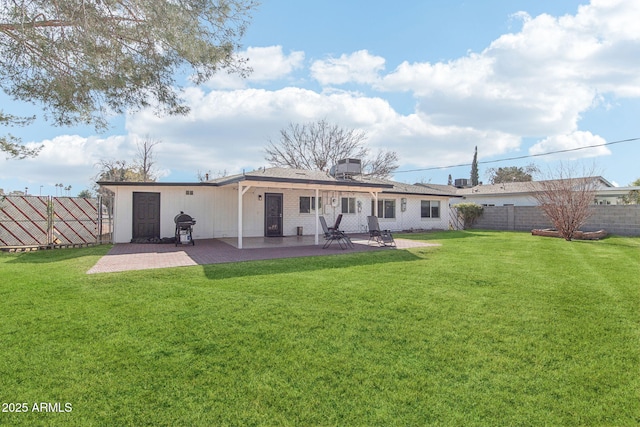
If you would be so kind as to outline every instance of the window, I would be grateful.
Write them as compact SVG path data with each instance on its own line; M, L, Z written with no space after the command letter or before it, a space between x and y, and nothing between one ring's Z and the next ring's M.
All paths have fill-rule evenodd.
M395 218L396 200L394 199L386 199L382 200L378 200L378 218ZM372 215L375 214L374 205L374 201L372 201Z
M421 218L440 218L440 201L436 201L422 200L421 203Z
M356 199L354 198L342 198L341 201L341 213L345 214L349 214L356 213Z
M193 190L186 190L186 195L191 195L195 194L193 192Z
M314 212L316 208L315 197L303 196L302 195L299 199L299 212L302 213L309 213ZM320 197L318 198L320 207L322 203L322 198Z

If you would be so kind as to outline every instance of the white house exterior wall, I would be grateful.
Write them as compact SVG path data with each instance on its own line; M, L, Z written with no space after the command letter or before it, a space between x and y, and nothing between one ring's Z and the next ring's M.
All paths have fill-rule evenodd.
M230 237L237 237L238 223L238 187L226 187L224 188L215 188L213 193L214 207L209 214L214 220L214 228L211 237L215 238ZM264 196L265 190L260 188L251 188L245 192L242 198L243 208L243 236L248 237L264 236L264 201L258 200L258 195Z
M401 230L413 229L433 229L446 230L449 226L449 217L450 211L447 198L425 197L417 197L413 196L407 199L407 210L404 212L400 212ZM421 218L421 201L423 200L440 201L440 218Z
M212 217L209 213L213 210L211 194L212 189L205 187L168 187L161 190L160 203L161 227L161 237L172 237L175 233L175 224L174 219L181 211L196 219L196 224L193 228L193 239L210 238L213 225ZM187 191L194 193L187 195Z
M133 225L133 192L141 192L160 193L160 227L161 237L174 237L175 229L174 217L182 211L196 219L196 225L193 229L194 239L212 237L214 220L212 213L213 212L212 195L215 189L204 187L168 187L122 186L115 188L114 207L114 243L123 243L131 241ZM187 195L187 191L193 191L193 195Z
M236 237L238 228L238 187L174 186L115 186L114 212L116 219L114 225L114 243L125 243L131 241L133 224L133 192L160 193L160 211L161 237L173 237L175 230L174 217L181 211L195 218L197 222L193 229L193 239ZM300 214L300 196L315 197L315 190L293 190L289 189L252 187L242 196L243 210L243 237L264 237L264 213L265 193L279 193L283 195L283 234L287 236L296 235L299 226L303 228L303 235L315 235L316 227L315 211ZM396 201L396 218L379 220L381 228L396 231L411 229L447 229L449 222L448 199L443 197L407 195L408 196L379 194L379 199L392 199ZM353 196L356 200L356 213L344 213L340 228L348 233L367 232L367 216L371 215L372 196L368 193L328 191L319 191L322 202L320 215L324 215L329 225L333 224L336 218L341 212L341 198ZM439 200L441 204L440 211L441 217L437 219L420 218L421 200ZM406 211L401 211L401 201L405 197L407 201ZM332 204L332 198L338 202Z
M405 212L401 212L401 197L397 195L389 195L379 194L380 199L396 199L396 219L379 219L381 227L397 231L409 229L448 229L449 223L449 215L448 198L432 196L421 196L407 195L407 208ZM372 215L371 208L372 195L363 193L328 191L319 191L322 202L322 208L318 215L323 215L330 227L342 211L341 205L342 199L352 197L356 199L356 213L343 213L340 229L348 233L362 233L368 231L367 216ZM279 193L283 194L283 235L296 235L298 227L302 227L304 235L314 235L316 229L315 216L315 210L308 213L300 213L300 197L315 197L315 190L298 190L256 189L255 193L248 199L257 201L257 194L263 194L267 192ZM250 213L247 204L247 194L252 194L250 189L243 198L245 237L264 236L264 206L254 207L256 213ZM421 200L435 200L440 201L440 218L421 218ZM254 222L253 231L249 232L250 220ZM234 223L233 229L235 233L236 228ZM331 203L334 198L336 203Z

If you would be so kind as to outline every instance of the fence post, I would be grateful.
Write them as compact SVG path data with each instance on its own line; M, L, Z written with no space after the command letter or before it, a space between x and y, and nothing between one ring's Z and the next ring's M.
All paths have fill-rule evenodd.
M53 245L54 231L54 207L53 200L52 196L47 196L47 210L46 208L47 214L47 245Z

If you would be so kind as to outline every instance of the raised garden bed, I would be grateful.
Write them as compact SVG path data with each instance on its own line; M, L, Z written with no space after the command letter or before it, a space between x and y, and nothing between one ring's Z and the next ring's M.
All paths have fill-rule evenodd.
M573 240L597 240L602 239L606 237L608 233L604 230L599 230L597 231L576 231L573 236ZM535 229L531 231L532 235L542 236L549 237L562 237L558 231L554 229Z

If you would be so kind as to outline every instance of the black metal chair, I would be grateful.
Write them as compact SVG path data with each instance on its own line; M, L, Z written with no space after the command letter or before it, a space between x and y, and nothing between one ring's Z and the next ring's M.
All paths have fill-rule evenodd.
M339 228L343 215L344 214L339 214L336 219L335 224L331 227L329 227L329 230L339 230Z
M368 223L369 235L368 245L373 239L379 246L396 246L396 244L392 234L390 230L381 230L379 224L377 216L368 216L367 219Z
M351 240L341 231L337 229L331 229L328 227L324 216L320 216L319 219L324 232L325 242L323 249L329 247L334 241L338 242L341 249L345 249L349 247L353 247Z

